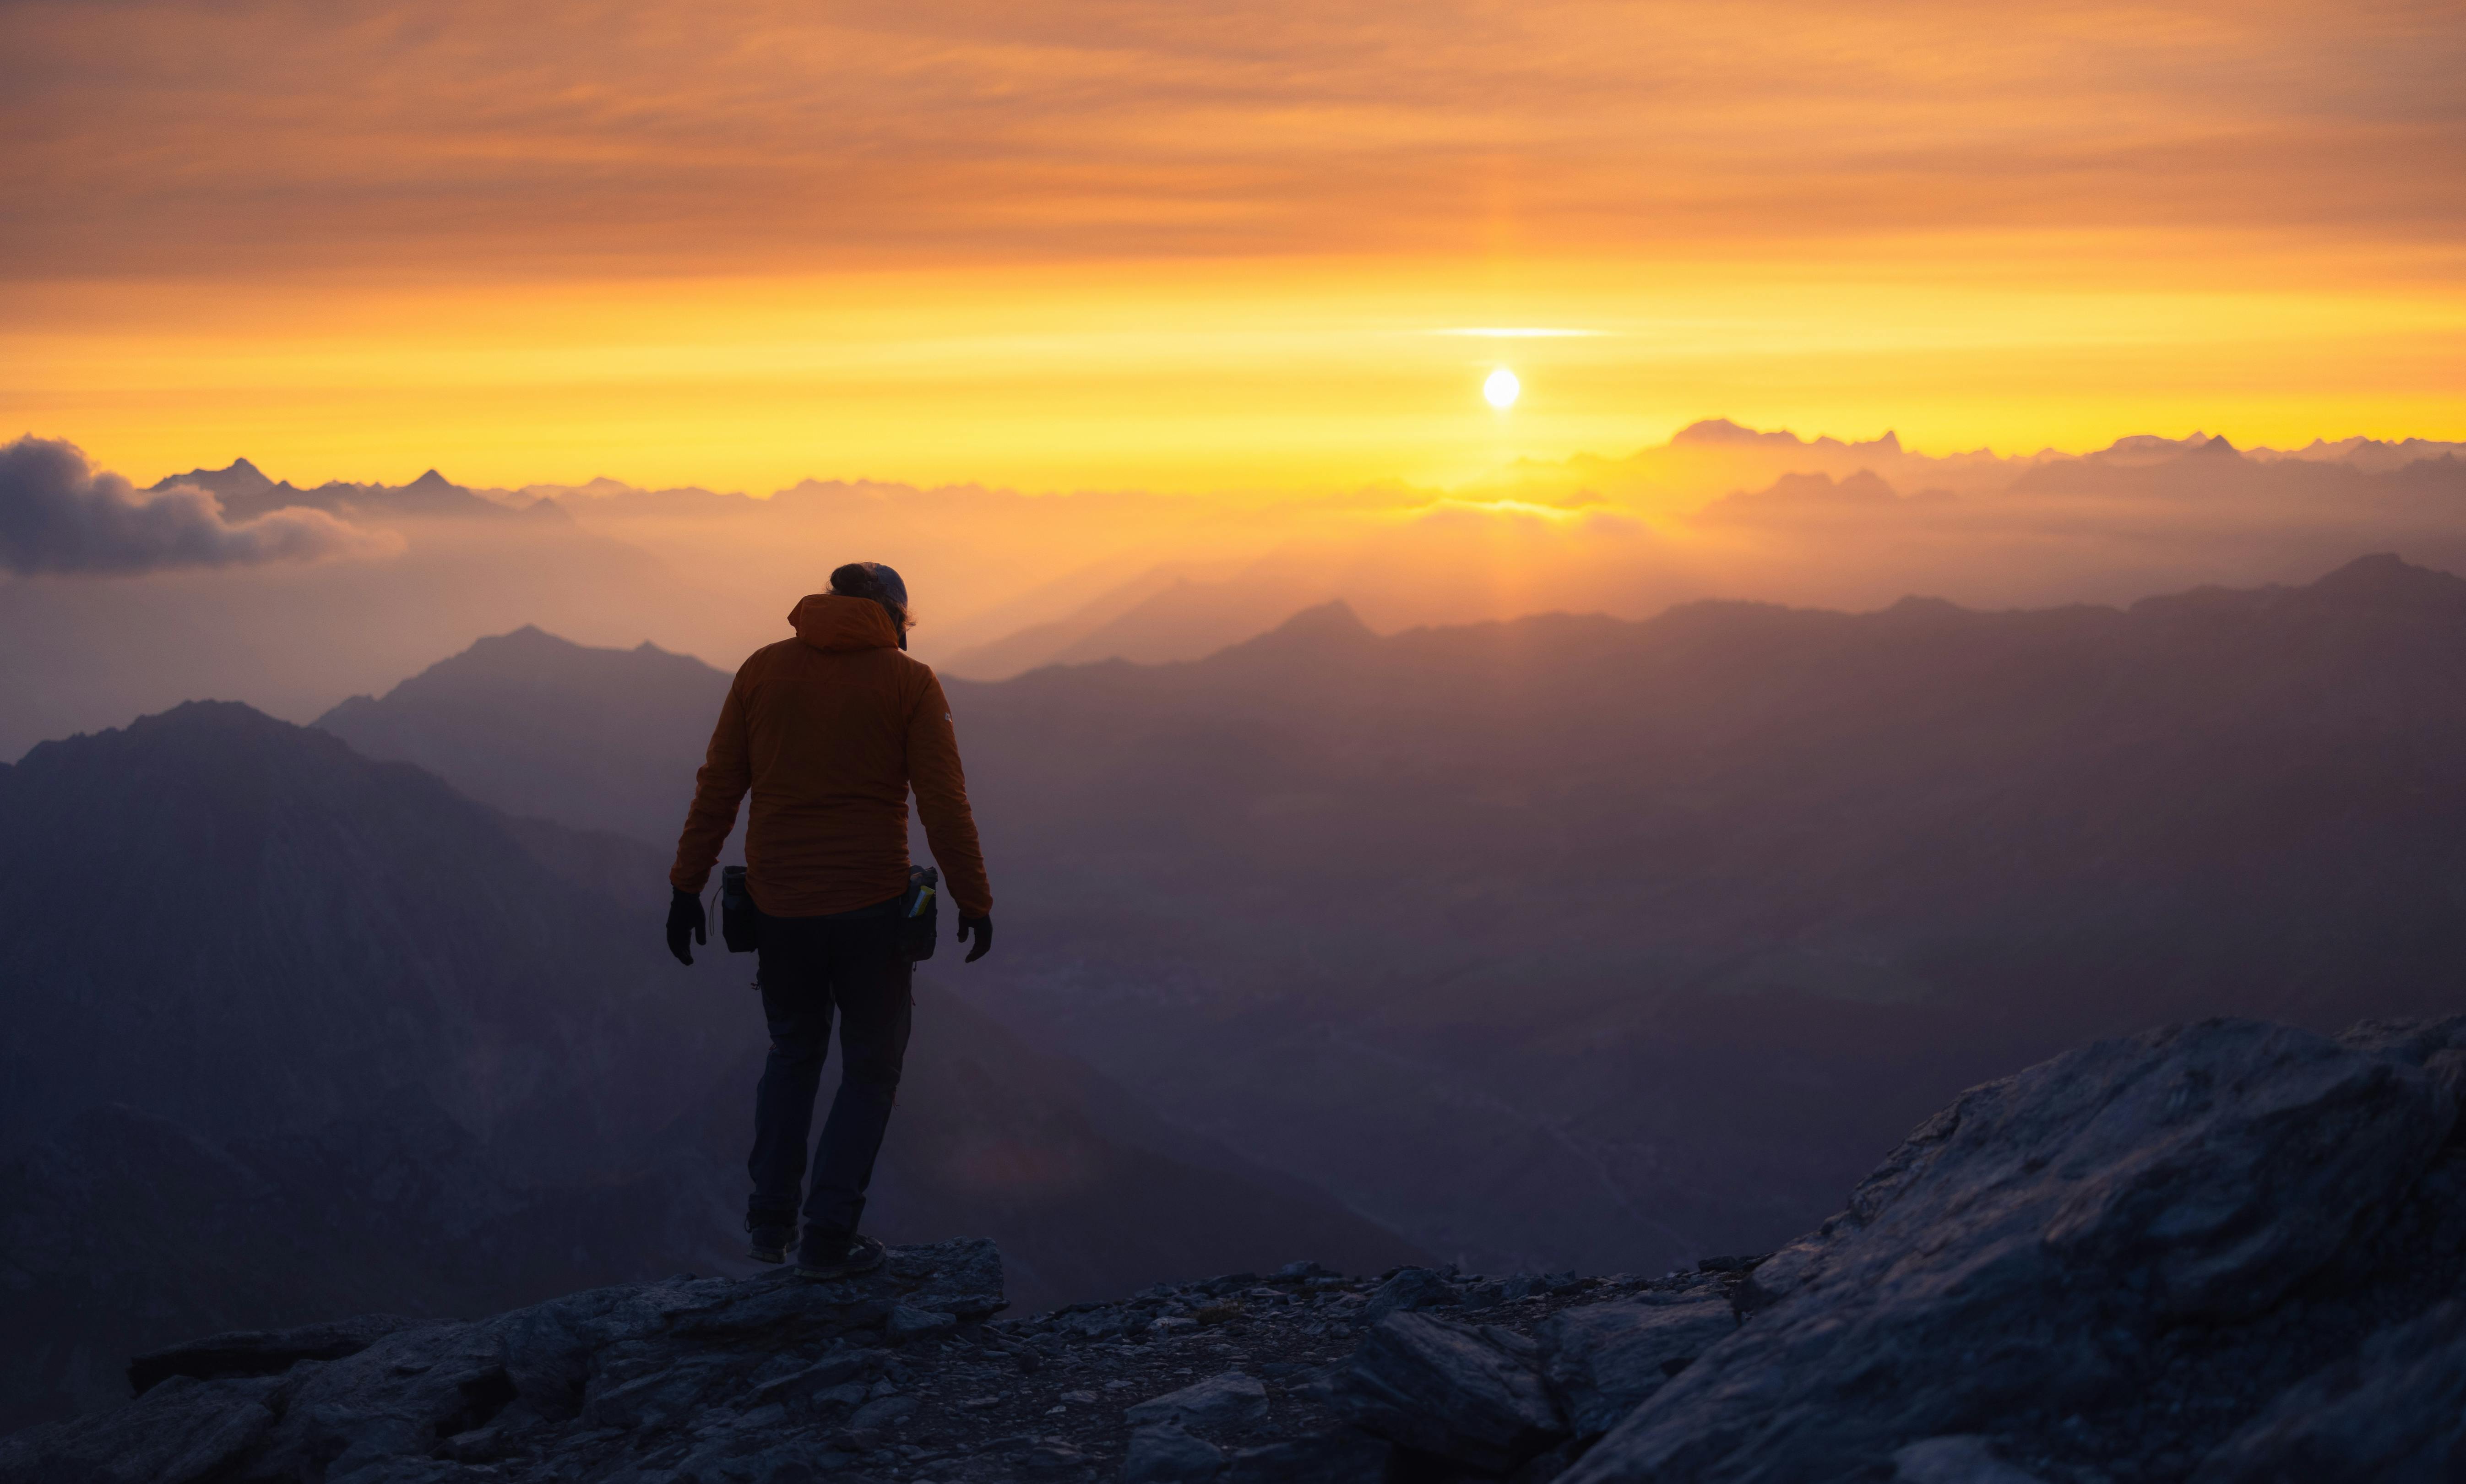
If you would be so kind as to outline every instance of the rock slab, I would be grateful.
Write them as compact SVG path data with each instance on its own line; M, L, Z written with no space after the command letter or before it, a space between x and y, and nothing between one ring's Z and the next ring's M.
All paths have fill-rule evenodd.
M1333 1380L1332 1404L1353 1426L1400 1445L1474 1470L1503 1473L1558 1442L1567 1431L1539 1371L1534 1341L1494 1327L1474 1328L1410 1312L1391 1314L1371 1328L1354 1358Z
M1922 1126L1854 1192L1848 1209L1756 1269L1746 1292L1760 1313L1646 1401L1566 1475L1569 1484L1634 1484L1678 1478L1722 1484L1783 1484L1889 1467L1895 1450L1932 1437L2032 1428L2060 1444L2062 1420L2110 1409L2178 1328L2256 1322L2348 1249L2361 1249L2432 1162L2457 1120L2454 1094L2424 1063L2466 1039L2466 1020L2402 1048L2379 1042L2345 1045L2289 1027L2225 1020L2097 1044L1973 1091Z
M1260 1381L1233 1370L1126 1408L1125 1417L1134 1427L1169 1424L1209 1432L1251 1427L1266 1420L1268 1408L1267 1390Z
M1737 1333L1740 1321L1727 1298L1712 1294L1670 1303L1637 1302L1605 1304L1565 1311L1536 1331L1541 1371L1571 1430L1580 1439L1602 1436L1708 1349Z

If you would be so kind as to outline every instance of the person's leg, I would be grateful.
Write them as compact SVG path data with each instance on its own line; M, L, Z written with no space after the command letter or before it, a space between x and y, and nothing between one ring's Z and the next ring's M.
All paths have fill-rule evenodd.
M756 1095L754 1141L748 1167L754 1186L749 1204L749 1226L794 1229L801 1194L815 1103L828 1047L832 1010L824 935L818 922L765 917L757 955L762 1003L772 1043Z
M898 917L888 915L834 925L830 952L830 989L839 1010L842 1057L841 1082L824 1128L805 1213L808 1244L818 1235L843 1238L856 1232L865 1205L865 1195L894 1101L909 1036L911 966L905 954Z

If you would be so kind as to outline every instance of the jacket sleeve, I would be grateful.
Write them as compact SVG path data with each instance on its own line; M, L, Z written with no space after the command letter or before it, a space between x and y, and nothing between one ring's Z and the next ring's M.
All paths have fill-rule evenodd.
M967 792L948 703L937 678L928 673L924 693L909 716L907 744L908 773L930 847L954 906L963 917L988 916L992 911L992 897Z
M730 686L696 781L696 788L684 826L669 881L678 889L698 893L704 888L735 821L739 804L751 785L750 740L743 699L748 677L742 669Z

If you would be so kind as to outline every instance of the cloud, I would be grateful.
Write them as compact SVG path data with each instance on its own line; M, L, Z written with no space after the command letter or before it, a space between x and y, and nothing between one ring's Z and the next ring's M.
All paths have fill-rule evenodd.
M285 507L238 524L226 521L216 497L193 486L177 486L151 496L140 494L122 475L93 469L81 450L69 442L25 436L0 448L0 569L15 573L136 573L179 568L245 566L380 551L394 546L385 534L364 531L324 511Z
M684 0L546 0L515 8L460 0L335 0L309 12L279 0L0 7L0 186L44 203L0 241L0 274L174 273L415 263L421 271L513 272L583 260L729 272L846 263L1273 254L1548 246L1631 258L1660 245L1767 244L1950 232L1964 261L1984 236L2050 232L2019 267L2077 257L2081 233L2233 229L2440 250L2460 229L2461 101L2453 78L2466 48L2449 0L2363 6L2085 3L1987 15L1955 0L1841 7L1815 0L1750 0L1742 6L1287 0L1222 5L744 0L719 25Z

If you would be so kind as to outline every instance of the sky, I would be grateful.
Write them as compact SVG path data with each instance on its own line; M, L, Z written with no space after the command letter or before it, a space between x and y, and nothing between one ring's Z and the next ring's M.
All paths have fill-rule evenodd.
M1948 451L2093 447L2139 432L2292 446L2318 437L2466 436L2466 31L2454 3L2156 5L1350 3L754 4L0 3L0 432L68 440L137 483L243 454L296 480L406 480L433 465L472 485L616 479L767 492L806 477L1254 495L1464 483L1510 461L1628 453L1704 416ZM1480 391L1502 364L1525 391L1502 413Z

